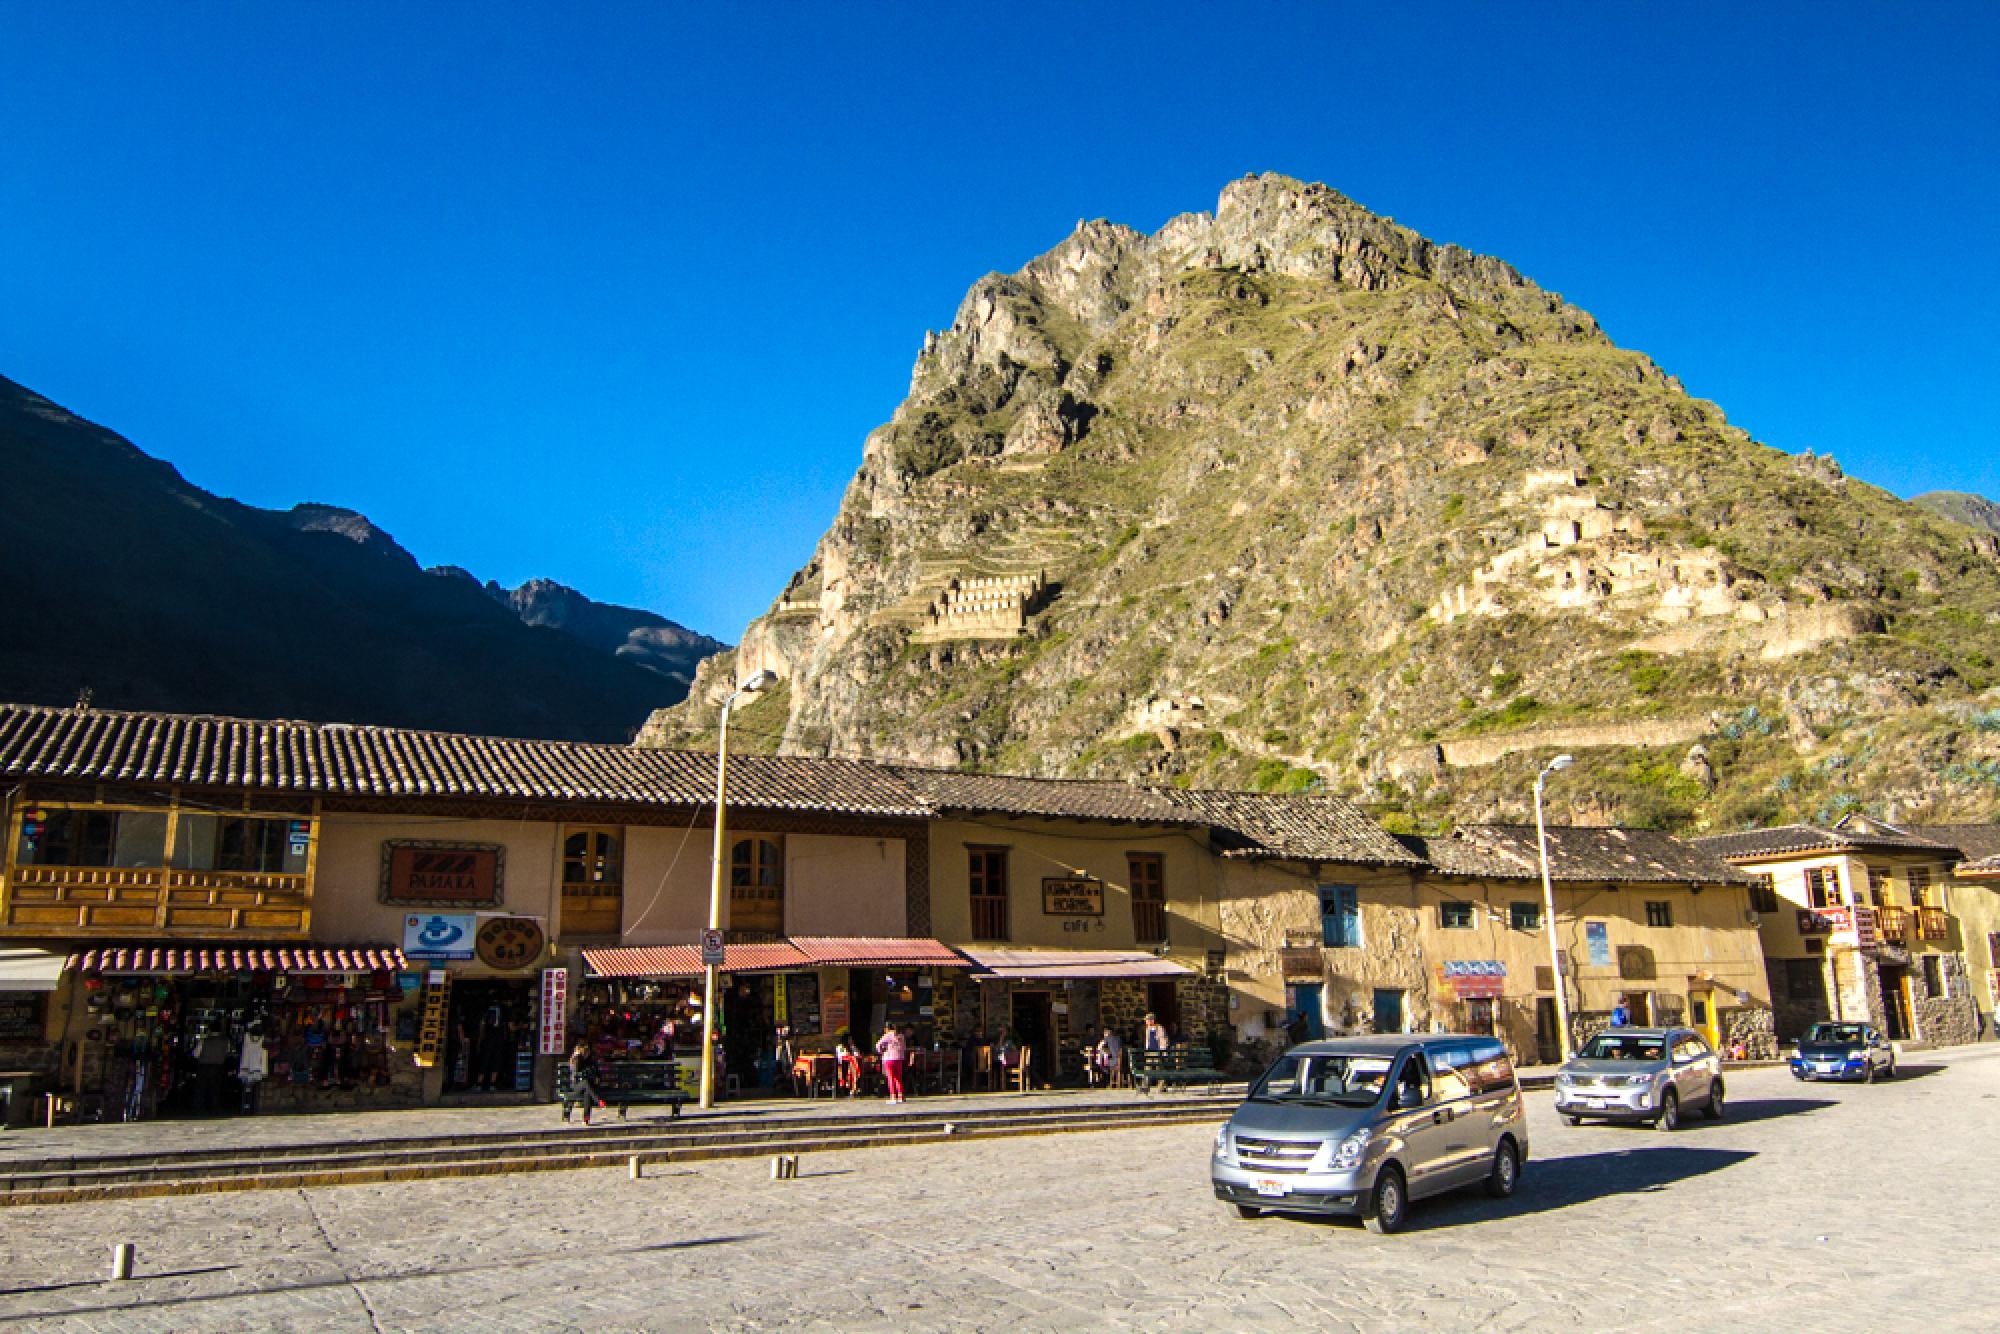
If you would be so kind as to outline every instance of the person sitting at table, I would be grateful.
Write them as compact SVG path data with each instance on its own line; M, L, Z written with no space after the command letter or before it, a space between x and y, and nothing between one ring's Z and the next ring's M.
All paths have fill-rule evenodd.
M994 1065L1003 1077L1011 1073L1018 1060L1019 1051L1008 1032L1005 1024L998 1026L992 1046L992 1057Z
M838 1086L852 1095L859 1092L862 1075L862 1053L852 1040L852 1035L846 1030L842 1030L837 1036L834 1052L838 1069Z
M1111 1082L1123 1059L1123 1042L1109 1026L1102 1028L1100 1040L1092 1049L1088 1071L1093 1085L1100 1083L1107 1084Z

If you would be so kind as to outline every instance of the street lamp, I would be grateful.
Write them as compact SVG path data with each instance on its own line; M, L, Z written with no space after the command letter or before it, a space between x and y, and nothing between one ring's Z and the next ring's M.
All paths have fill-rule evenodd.
M1555 923L1555 912L1543 810L1543 791L1545 781L1550 774L1568 768L1573 762L1572 755L1562 754L1555 757L1535 778L1533 788L1540 868L1544 900L1544 922L1556 1003L1559 1049L1562 1061L1567 1061L1571 1053L1571 1036L1566 992L1562 975Z
M727 726L732 707L740 697L762 691L777 682L776 674L766 668L754 674L727 697L721 708L717 750L716 803L708 926L710 931L720 931L725 840L725 812L727 744ZM704 1011L702 1025L700 1108L708 1109L714 1106L714 1044L718 1013L718 964L708 962L705 966Z

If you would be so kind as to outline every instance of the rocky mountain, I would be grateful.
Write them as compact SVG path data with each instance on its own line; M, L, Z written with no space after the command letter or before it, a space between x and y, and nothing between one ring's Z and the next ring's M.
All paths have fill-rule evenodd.
M646 613L599 605L555 584L534 583L508 593L426 573L394 539L354 511L312 503L280 513L243 505L190 485L174 468L9 380L0 379L0 543L0 607L0 699L67 705L87 688L99 705L366 722L543 737L624 742L654 708L682 699L694 659L717 644Z
M1321 186L1259 175L1229 184L1214 213L1181 215L1151 235L1095 220L1016 273L979 279L948 330L926 336L904 404L872 434L831 528L736 652L708 660L687 703L654 716L641 743L701 743L730 680L768 666L784 684L739 712L731 734L787 752L864 754L967 767L1357 794L1401 827L1524 815L1531 777L1558 750L1578 759L1549 789L1562 817L1714 829L1866 806L1904 816L1991 818L2000 802L2000 542L1844 475L1835 460L1762 447L1641 354L1615 346L1589 315L1497 260L1431 242Z
M1954 521L1995 534L2000 534L2000 504L1975 493L1948 491L1935 491L1916 496L1911 502Z
M471 573L455 566L436 566L429 573L471 582L493 599L512 610L525 624L557 630L605 653L677 681L684 695L701 660L729 647L722 642L690 630L652 612L596 601L567 586L547 579L532 579L510 590L491 580L481 584Z

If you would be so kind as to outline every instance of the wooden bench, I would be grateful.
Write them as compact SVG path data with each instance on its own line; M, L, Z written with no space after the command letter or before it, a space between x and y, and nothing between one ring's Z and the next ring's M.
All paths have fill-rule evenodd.
M636 1103L663 1103L669 1105L672 1117L677 1119L689 1095L679 1087L677 1062L671 1061L621 1061L598 1064L590 1078L599 1100L616 1107L621 1119L626 1117L629 1105ZM574 1105L582 1101L582 1094L572 1085L570 1069L566 1061L556 1066L555 1096L562 1105L565 1120Z
M1141 1092L1150 1093L1157 1087L1214 1083L1223 1081L1228 1077L1216 1067L1213 1052L1206 1046L1181 1045L1164 1050L1127 1049L1132 1082Z

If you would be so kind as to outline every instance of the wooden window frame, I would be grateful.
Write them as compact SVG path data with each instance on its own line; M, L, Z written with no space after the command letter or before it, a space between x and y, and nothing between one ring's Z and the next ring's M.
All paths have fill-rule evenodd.
M1775 878L1768 873L1756 873L1751 876L1752 882L1748 890L1751 909L1760 914L1776 914L1781 907L1775 887Z
M1844 906L1844 902L1838 867L1832 866L1806 868L1803 873L1808 907L1816 910Z
M1169 931L1163 854L1151 852L1127 852L1127 858L1134 942L1138 944L1157 945L1169 943Z
M787 899L786 852L784 835L745 832L731 836L728 873L729 921L731 931L783 935ZM753 925L739 920L738 905L745 905L757 919ZM739 853L747 847L749 851L748 859L739 859ZM748 873L741 884L738 880L739 870ZM767 883L761 878L765 872L772 877ZM769 921L775 904L775 924Z
M1472 901L1446 900L1438 904L1438 925L1440 930L1469 930L1475 927L1477 916L1477 907ZM1463 910L1463 921L1451 921L1448 915L1448 910ZM1452 911L1450 916L1456 916L1458 912Z
M1509 903L1509 925L1511 929L1526 931L1541 931L1543 927L1543 903L1531 900L1516 900Z
M1009 900L1009 849L1002 845L967 845L968 861L968 893L971 921L970 928L972 940L1005 942L1010 939Z
M1674 924L1673 906L1671 900L1647 900L1645 904L1647 926L1652 929L1671 929Z

